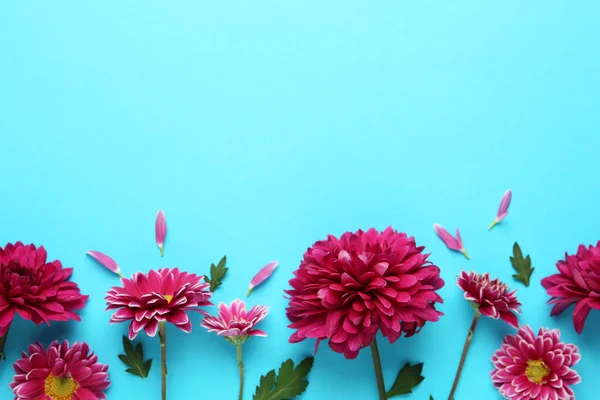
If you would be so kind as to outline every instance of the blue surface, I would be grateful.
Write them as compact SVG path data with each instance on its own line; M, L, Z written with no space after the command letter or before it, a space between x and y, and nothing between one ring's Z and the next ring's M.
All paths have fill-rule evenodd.
M172 265L201 274L227 253L231 274L213 298L218 302L244 295L251 276L265 263L277 258L282 264L270 281L255 291L248 302L271 305L271 312L263 326L270 337L253 339L246 347L247 400L260 376L290 356L297 360L312 352L314 341L290 346L282 292L308 245L330 233L391 225L416 237L442 269L445 316L415 337L392 345L380 340L386 380L390 385L402 363L423 361L426 380L415 390L414 399L447 398L472 312L453 281L461 268L487 271L512 283L524 305L521 322L560 328L566 341L578 344L584 357L577 367L584 381L575 388L578 400L597 398L600 313L593 311L581 337L573 331L570 312L551 320L540 278L553 272L555 261L581 244L598 241L598 178L600 59L598 48L600 6L595 1L463 2L365 2L332 1L170 2L125 0L104 2L0 2L0 243L19 240L46 246L50 257L76 269L73 278L90 297L81 322L38 327L17 319L9 339L8 356L12 362L31 341L56 339L87 340L111 370L110 400L159 399L159 363L146 381L126 374L117 356L126 324L109 326L103 295L117 281L84 254L91 248L109 253L127 273ZM238 380L233 346L201 329L197 315L191 335L169 329L169 398L235 399ZM370 355L366 350L353 362L321 345L304 399L377 399ZM485 319L478 328L456 399L500 399L488 377L491 355L510 328L500 322ZM516 239L537 267L528 289L513 282L508 257ZM460 228L472 261L447 250L431 230L433 222ZM164 260L154 245L154 218L158 207L165 210L169 228ZM503 191L510 187L515 192L510 217L488 233ZM0 363L0 399L10 399L11 364ZM150 357L159 358L158 340L142 339Z

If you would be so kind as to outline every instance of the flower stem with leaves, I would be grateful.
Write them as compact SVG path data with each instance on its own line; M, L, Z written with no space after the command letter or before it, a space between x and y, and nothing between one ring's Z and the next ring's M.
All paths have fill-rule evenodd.
M167 367L167 363L166 359L167 355L167 343L166 328L166 324L163 320L163 322L159 322L159 334L161 353L161 378L162 396L162 400L166 400L166 387Z
M374 368L375 372L378 391L380 400L387 400L385 385L384 380L381 363L377 342L375 336L372 341L370 346L372 355Z
M481 314L479 311L475 311L475 314L471 323L466 340L464 345L459 364L453 384L451 391L449 395L448 400L453 400L460 378L464 365L466 358L474 333L476 327Z

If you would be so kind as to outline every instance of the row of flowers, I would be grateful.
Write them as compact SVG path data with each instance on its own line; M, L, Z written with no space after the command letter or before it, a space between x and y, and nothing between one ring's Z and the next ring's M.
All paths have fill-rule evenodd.
M443 302L437 291L444 286L439 267L428 261L429 254L410 237L389 227L381 232L374 229L345 233L338 238L332 235L308 248L285 293L290 301L286 311L293 333L289 340L293 343L315 338L315 353L321 341L326 341L330 348L350 359L368 346L372 352L380 400L390 398L394 393L386 392L375 338L379 332L392 343L402 336L410 337L420 332L426 323L438 321L442 314L435 305ZM98 252L94 257L121 277L121 285L112 287L106 295L107 310L114 310L110 323L129 322L129 338L133 339L142 331L152 337L158 335L161 348L162 398L167 397L166 324L170 323L185 332L193 330L188 313L196 310L204 315L202 326L226 338L237 350L240 379L239 400L243 398L243 376L242 345L251 336L267 336L255 326L268 315L267 306L255 306L249 311L241 300L234 300L230 305L219 304L217 316L210 316L203 308L211 305L211 286L204 277L170 268L135 274L130 278L123 277L116 263ZM571 368L581 359L577 347L560 341L560 331L540 328L537 334L528 326L520 326L517 317L520 305L514 292L505 284L484 274L462 272L456 282L474 309L474 316L449 398L453 399L477 322L481 315L502 320L519 330L505 338L501 347L493 356L492 383L506 399L571 399L575 397L571 386L579 382L579 375ZM76 283L69 281L72 269L63 267L59 261L48 262L45 248L17 243L0 248L0 354L4 348L14 315L38 324L79 319L76 311L84 307L88 296L82 295ZM101 364L86 343L65 343L53 342L48 348L38 343L32 344L14 364L15 375L11 387L16 399L86 400L106 398L105 392L109 385L108 366ZM600 242L594 247L580 246L578 252L557 263L558 273L542 280L554 306L551 315L556 315L575 303L573 316L576 331L581 332L590 309L600 309ZM260 272L250 286L250 290L269 276L277 265L271 264ZM158 246L164 251L164 233Z

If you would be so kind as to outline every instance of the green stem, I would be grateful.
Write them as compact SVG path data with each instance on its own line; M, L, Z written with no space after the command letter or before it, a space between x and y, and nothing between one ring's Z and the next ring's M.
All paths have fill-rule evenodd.
M4 335L0 337L0 360L5 360L6 356L5 355L4 350L8 335L10 327L10 325L9 325Z
M166 400L166 385L167 367L167 363L166 359L167 355L167 345L166 326L166 322L159 322L159 334L161 353L161 372L162 380L161 378L162 394L162 400Z
M244 365L242 359L242 346L241 344L236 346L237 352L237 358L240 377L240 381L239 392L238 400L243 400L244 378Z
M476 311L470 326L466 340L463 349L461 357L459 364L453 384L448 400L453 400L460 378L462 371L470 345L477 323L481 315L479 311Z
M379 400L387 400L387 397L385 387L380 357L377 343L375 336L370 346L372 354L373 362L378 390L379 396Z

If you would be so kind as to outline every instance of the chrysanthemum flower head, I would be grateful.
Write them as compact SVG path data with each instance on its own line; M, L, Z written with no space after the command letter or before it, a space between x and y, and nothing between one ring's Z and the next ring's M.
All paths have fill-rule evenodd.
M104 391L109 387L110 383L108 379L108 366L98 362L97 358L86 343L75 343L70 346L67 340L61 343L55 341L47 349L39 343L30 345L27 353L23 351L22 358L16 361L13 367L16 373L10 385L16 400L87 400L106 399Z
M68 280L72 273L72 268L63 268L60 261L47 262L47 254L43 246L37 248L32 244L28 245L18 242L14 244L7 244L4 248L0 248L0 337L7 332L16 313L24 319L33 321L35 324L48 323L55 321L81 320L74 311L83 308L88 298L81 294L77 284Z
M325 240L316 242L305 254L298 270L294 271L294 278L290 280L291 289L286 291L290 298L287 315L295 332L290 338L290 342L297 342L310 338L327 341L334 351L342 353L348 358L356 358L360 349L369 345L379 330L393 343L404 333L407 337L415 334L429 321L437 321L442 313L435 309L435 303L441 303L443 299L435 292L444 285L439 268L427 261L428 255L423 253L424 247L417 246L414 239L389 227L381 233L372 228L368 231L346 232L339 239L332 235Z
M206 328L209 332L216 332L218 336L222 336L235 345L239 345L245 342L248 337L253 336L267 336L266 332L261 330L255 329L256 325L266 317L269 309L265 306L255 306L248 311L244 302L236 298L229 307L226 303L220 303L218 309L218 316L206 316L202 321L201 325Z
M571 386L580 382L580 378L577 372L572 368L581 358L576 345L561 343L559 331L540 328L536 336L528 325L520 328L516 335L509 335L504 338L501 348L496 351L491 359L494 366L491 376L494 386L498 388L502 396L509 400L574 400L575 396Z
M464 296L482 315L496 319L501 319L513 327L518 328L519 324L516 314L520 313L520 309L521 303L518 302L515 291L509 291L509 287L498 279L491 280L489 274L480 274L473 272L462 271L457 280L457 284L464 292Z
M548 303L554 305L550 315L555 316L561 313L570 306L575 304L573 312L573 323L577 333L581 333L584 328L585 321L591 309L600 309L600 242L595 246L587 247L580 245L576 254L572 255L565 254L565 259L557 262L558 273L542 279L542 284L551 298Z
M185 332L191 332L192 326L187 311L196 311L207 314L198 307L213 305L209 300L212 293L208 290L209 284L204 282L202 277L175 269L165 268L157 271L152 270L147 274L135 273L131 279L122 278L123 287L115 286L110 290L105 298L107 302L107 310L117 310L111 318L110 323L131 321L129 329L129 338L133 340L142 329L151 337L156 335L160 322L169 322Z

